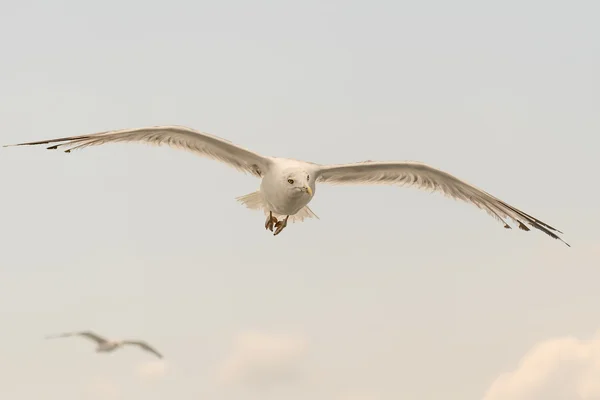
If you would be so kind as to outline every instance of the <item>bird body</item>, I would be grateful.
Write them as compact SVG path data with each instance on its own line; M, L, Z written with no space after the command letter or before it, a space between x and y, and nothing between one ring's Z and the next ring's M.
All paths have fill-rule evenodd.
M124 345L120 342L116 341L107 341L105 342L97 343L96 352L110 352L114 351L123 346Z
M277 235L287 226L288 218L292 221L302 221L306 218L318 218L308 206L316 191L316 182L338 185L389 185L412 186L420 189L440 192L445 195L474 205L503 223L505 228L510 229L506 219L514 221L521 230L530 231L528 225L568 245L556 233L563 233L540 220L525 213L484 191L445 172L420 162L406 161L366 161L347 164L325 165L284 158L262 156L216 136L180 126L157 126L111 131L18 144L13 146L52 144L48 149L64 148L67 153L77 149L114 142L141 142L158 145L166 144L172 147L185 149L194 153L223 162L237 169L261 179L259 190L236 199L251 209L262 210L267 216L265 227Z

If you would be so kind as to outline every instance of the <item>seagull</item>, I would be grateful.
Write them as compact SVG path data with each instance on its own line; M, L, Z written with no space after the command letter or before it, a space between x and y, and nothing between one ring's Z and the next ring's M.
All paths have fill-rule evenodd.
M408 161L366 161L344 164L324 165L286 158L264 156L239 146L219 137L182 126L153 126L138 128L107 131L91 134L9 145L3 147L52 144L47 149L62 149L67 153L90 146L121 142L143 142L155 145L164 145L187 150L199 155L223 162L238 170L261 179L259 190L235 199L250 209L263 210L266 216L265 228L277 235L287 226L288 221L302 221L306 218L319 218L308 206L316 191L316 182L337 185L390 185L411 186L424 190L440 192L446 196L472 204L504 224L504 228L511 229L506 220L512 220L521 230L530 231L528 225L570 246L556 234L562 232L480 189L441 170L420 162Z
M153 348L149 346L146 342L128 340L120 341L108 340L90 331L82 331L78 332L71 332L47 336L46 339L60 338L76 336L80 336L91 340L97 343L96 352L101 353L105 353L112 352L126 345L134 345L138 346L142 349L152 353L159 358L163 359L163 356Z

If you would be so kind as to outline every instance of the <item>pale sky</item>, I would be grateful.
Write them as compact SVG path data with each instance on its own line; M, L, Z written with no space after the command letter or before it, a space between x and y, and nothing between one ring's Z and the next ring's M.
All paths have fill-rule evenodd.
M257 190L260 181L216 162L182 151L136 144L105 145L67 154L38 147L0 148L0 222L0 319L4 328L0 345L0 398L14 400L161 400L165 399L258 400L549 400L600 399L600 345L594 339L600 327L600 192L596 175L600 169L600 4L596 1L345 1L80 1L3 0L0 15L0 137L3 144L151 125L184 125L220 136L262 154L331 163L377 160L418 160L452 173L563 231L570 248L538 231L509 230L473 206L409 188L319 186L311 208L321 219L292 224L277 237L264 230L264 214L243 208L234 198ZM156 363L150 354L131 349L100 355L83 339L43 340L49 334L88 328L112 338L141 338L165 354L165 363Z

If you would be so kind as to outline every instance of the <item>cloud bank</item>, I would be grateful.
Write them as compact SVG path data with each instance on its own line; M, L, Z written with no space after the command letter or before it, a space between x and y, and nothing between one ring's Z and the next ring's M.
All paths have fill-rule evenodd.
M136 371L139 376L146 379L156 379L161 377L165 375L167 371L167 366L164 361L160 360L158 361L152 361L146 362L137 366Z
M232 385L246 384L263 386L293 379L300 371L302 361L306 353L307 347L307 340L301 336L279 335L252 331L242 333L237 336L230 354L221 365L218 372L218 377L221 384Z
M600 334L598 334L592 340L583 340L571 337L552 339L535 345L521 360L518 366L514 371L501 375L491 386L485 395L484 400L600 400Z

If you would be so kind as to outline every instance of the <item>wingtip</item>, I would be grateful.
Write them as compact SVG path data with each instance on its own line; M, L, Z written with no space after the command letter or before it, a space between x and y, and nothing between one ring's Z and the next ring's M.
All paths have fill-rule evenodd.
M1 147L12 147L27 146L36 145L39 143L18 143L16 144L12 144L4 145Z

